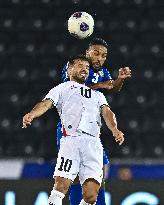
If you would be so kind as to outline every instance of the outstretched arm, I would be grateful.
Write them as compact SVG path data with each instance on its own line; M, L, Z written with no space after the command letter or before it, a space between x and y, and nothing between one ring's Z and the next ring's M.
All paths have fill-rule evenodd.
M113 89L112 90L116 92L119 92L122 88L124 81L125 80L121 78L117 78L117 79L113 81Z
M34 106L34 108L28 113L23 117L23 124L22 128L27 128L28 125L31 125L31 123L33 120L34 119L41 116L42 115L50 109L53 105L53 104L51 100L45 100L41 102L40 102Z
M111 90L111 89L116 92L120 91L123 85L125 79L131 77L131 69L130 71L129 67L123 67L125 68L120 68L119 70L119 74L117 79L115 80L109 80L102 82L94 84L87 86L90 87L92 89L106 89Z
M109 90L113 88L113 80L110 80L102 82L89 85L87 86L94 90L99 89L108 89Z
M121 89L123 85L125 79L131 77L131 69L130 71L129 67L123 67L125 68L121 68L120 67L119 72L118 78L114 81L113 82L113 91L119 92Z
M124 141L124 134L120 131L118 130L117 125L117 121L115 115L110 109L108 106L104 105L102 108L102 115L108 128L112 131L113 136L113 138L114 136L116 143L117 141L120 146Z

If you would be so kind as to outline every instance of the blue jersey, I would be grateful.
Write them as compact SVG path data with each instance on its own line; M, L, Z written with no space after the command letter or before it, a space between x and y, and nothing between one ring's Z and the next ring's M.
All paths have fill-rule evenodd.
M89 75L85 83L86 85L90 85L96 83L108 81L108 80L112 80L111 74L109 72L105 67L101 67L98 71L94 70L91 66L89 70ZM65 82L68 80L69 80L67 72L68 67L68 63L63 67L62 74L62 81Z
M89 75L85 83L85 85L90 85L96 83L104 82L110 80L112 80L111 74L109 72L105 67L101 67L98 71L93 69L91 66L89 69ZM57 143L58 149L60 146L60 140L62 136L62 126L60 121L57 126ZM67 72L68 67L68 63L63 67L62 72L62 81L65 82L69 80L69 78ZM109 163L108 158L104 150L103 156L103 160L104 164L108 164ZM99 91L101 91L100 88Z

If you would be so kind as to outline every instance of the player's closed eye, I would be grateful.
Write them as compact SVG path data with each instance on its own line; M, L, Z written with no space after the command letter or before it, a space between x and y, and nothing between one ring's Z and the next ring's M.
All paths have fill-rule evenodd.
M85 66L82 64L78 64L78 68L83 69L83 68L87 70L88 72L89 70L89 66Z
M78 64L78 68L79 67L81 68L85 66L82 64Z

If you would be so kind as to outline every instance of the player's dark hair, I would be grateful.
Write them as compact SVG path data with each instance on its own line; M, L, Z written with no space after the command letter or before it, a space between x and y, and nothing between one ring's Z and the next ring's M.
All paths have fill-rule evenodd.
M89 47L93 45L101 45L107 48L108 48L108 43L104 40L100 38L95 38L89 43Z
M74 64L74 61L79 59L84 61L88 61L90 65L90 60L84 55L83 54L79 54L77 55L71 56L69 59L69 64L72 65Z

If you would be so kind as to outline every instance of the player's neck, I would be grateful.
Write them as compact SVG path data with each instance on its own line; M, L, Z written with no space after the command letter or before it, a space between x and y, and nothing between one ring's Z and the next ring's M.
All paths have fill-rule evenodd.
M91 68L95 73L99 72L102 68L103 67L97 68L99 69L92 67Z
M70 81L73 81L80 84L84 84L85 82L79 79L70 78Z

